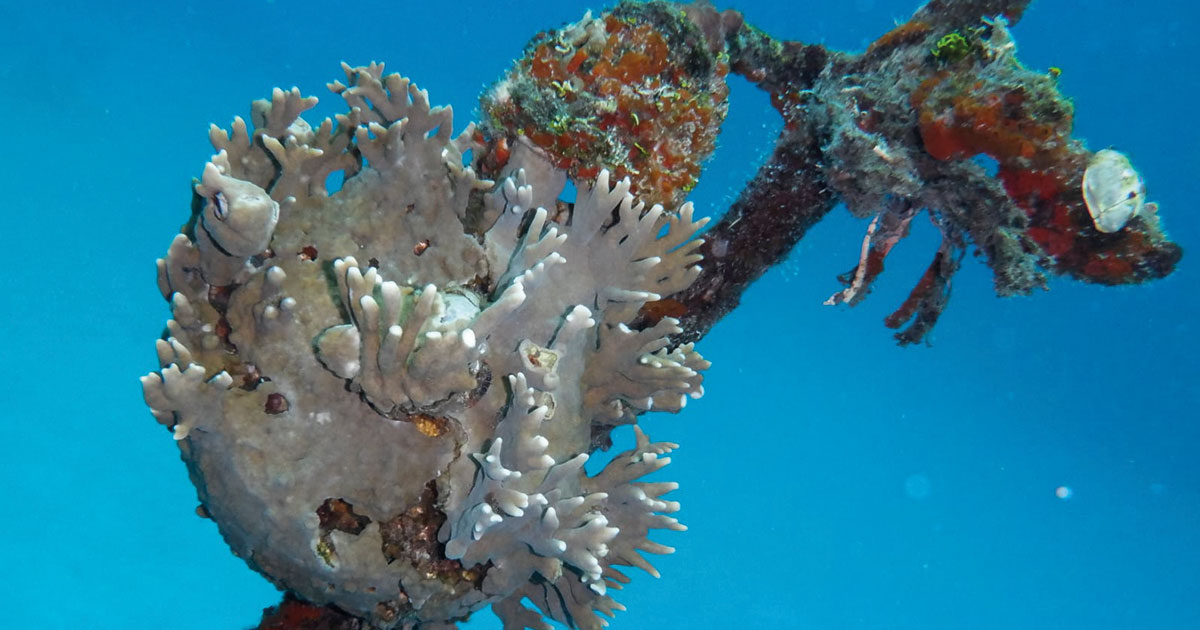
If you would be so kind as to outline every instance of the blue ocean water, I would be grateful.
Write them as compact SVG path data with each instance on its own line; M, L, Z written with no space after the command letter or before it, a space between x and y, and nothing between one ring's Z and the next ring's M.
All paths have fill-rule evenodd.
M812 231L787 262L769 273L700 345L712 365L704 396L678 416L650 416L643 422L652 437L682 444L662 477L679 481L686 533L658 536L679 552L656 560L662 579L639 575L617 598L629 608L612 623L615 628L802 628L823 629L1200 628L1200 380L1195 257L1200 231L1195 199L1200 137L1193 110L1200 94L1194 5L1164 0L1037 1L1014 31L1027 66L1064 68L1060 87L1076 104L1076 133L1094 148L1112 145L1131 155L1162 208L1168 230L1188 251L1175 275L1143 287L1103 288L1060 279L1034 297L998 299L983 263L967 260L930 347L897 348L880 320L903 299L937 246L932 228L923 225L897 249L870 299L853 310L821 306L856 258L864 224L839 211ZM478 93L501 74L531 35L602 7L581 1L408 3L226 2L6 2L0 27L0 119L6 121L0 172L0 314L0 449L4 627L230 629L251 627L279 593L228 552L212 523L195 517L196 497L170 436L145 410L136 377L155 367L153 343L169 313L155 287L153 263L188 216L189 186L210 154L206 126L227 123L278 84L324 97L326 82L342 76L337 62L385 61L455 108L458 127L471 119ZM775 36L858 50L912 12L914 1L870 0L802 4L747 0L734 5ZM701 213L716 214L730 202L771 144L779 122L763 95L738 82L720 148L693 199ZM463 626L468 630L500 628L486 611Z

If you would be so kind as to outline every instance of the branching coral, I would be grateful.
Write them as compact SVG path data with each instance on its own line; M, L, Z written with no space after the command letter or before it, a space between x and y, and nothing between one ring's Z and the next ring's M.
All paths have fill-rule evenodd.
M280 585L312 602L331 603L383 627L442 627L491 602L511 628L530 618L522 597L551 618L582 628L598 627L594 611L612 611L604 583L625 578L612 565L650 567L637 551L667 552L645 538L650 528L680 528L666 515L678 506L658 498L674 486L637 480L665 464L671 444L652 444L639 432L639 445L593 478L582 465L611 429L650 409L679 410L687 396L700 396L704 360L689 346L668 347L667 336L680 330L676 319L631 329L642 305L685 289L698 275L695 233L705 222L693 219L690 204L673 213L635 201L628 180L612 182L607 171L577 182L579 200L554 216L531 201L560 191L535 192L530 182L563 182L539 150L518 159L494 186L461 161L473 144L473 127L454 137L450 110L430 107L427 96L408 81L374 66L345 69L348 83L332 86L351 108L349 113L312 129L299 116L316 102L292 90L255 104L254 131L237 120L231 133L212 132L217 152L197 187L199 216L159 263L161 288L175 315L159 345L160 371L143 378L146 399L159 421L174 430L205 505L235 552ZM339 192L324 191L324 177L335 166L348 177ZM397 533L414 530L435 535L434 547L416 545ZM465 225L473 206L488 224L474 234Z

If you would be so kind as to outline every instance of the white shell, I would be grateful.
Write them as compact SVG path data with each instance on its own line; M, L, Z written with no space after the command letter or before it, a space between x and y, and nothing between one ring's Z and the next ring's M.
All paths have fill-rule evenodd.
M1082 182L1082 194L1097 231L1108 233L1120 231L1132 217L1142 214L1145 204L1145 188L1142 178L1132 166L1127 156L1115 150L1106 149L1098 152L1091 159L1085 171Z

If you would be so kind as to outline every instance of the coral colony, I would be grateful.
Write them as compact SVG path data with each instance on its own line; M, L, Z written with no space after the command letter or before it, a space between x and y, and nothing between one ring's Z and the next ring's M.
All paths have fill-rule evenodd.
M1000 295L1029 293L1055 274L1108 285L1141 282L1170 274L1182 251L1166 239L1140 177L1124 155L1110 148L1093 153L1071 136L1072 106L1056 89L1057 70L1039 73L1020 64L1009 31L1028 3L1002 0L933 1L857 55L772 38L734 13L703 4L631 3L536 36L505 77L482 96L483 122L455 134L451 109L431 106L426 92L379 64L344 68L345 80L329 86L347 105L346 113L311 124L301 116L317 102L293 89L253 103L251 120L209 132L216 151L194 187L192 218L158 264L158 285L173 314L157 347L160 370L142 378L147 404L175 438L199 492L201 515L213 518L233 552L290 594L262 627L449 628L489 604L508 630L549 628L547 618L574 628L599 628L619 606L611 594L629 581L626 566L657 574L644 555L672 552L647 537L652 529L682 530L667 495L676 484L642 480L668 463L673 443L651 441L636 422L648 410L678 411L701 394L705 361L692 344L737 303L741 293L839 202L869 222L857 263L827 303L858 304L882 270L887 254L922 213L940 230L941 244L907 300L885 321L902 344L922 341L946 306L952 277L969 247L987 261ZM741 75L769 93L785 124L772 155L720 222L696 238L705 223L686 202L726 114L727 74ZM583 469L590 453L609 447L612 429L632 423L637 444L592 476ZM572 203L559 198L570 179L579 192ZM335 193L324 188L331 173L345 177ZM992 171L973 158L991 157Z

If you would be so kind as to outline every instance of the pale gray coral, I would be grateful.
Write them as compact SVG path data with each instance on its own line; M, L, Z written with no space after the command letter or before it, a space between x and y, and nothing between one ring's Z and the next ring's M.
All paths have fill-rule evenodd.
M204 366L193 361L192 353L172 336L165 340L157 340L156 345L161 371L141 377L145 401L159 422L173 429L175 440L185 439L195 426L207 426L223 414L221 408L222 396L233 384L232 377L223 370L209 377Z
M376 269L368 268L364 274L353 257L333 261L333 272L345 310L350 313L353 323L334 326L321 333L315 340L318 360L340 377L351 380L354 388L385 415L398 406L410 411L430 406L455 394L466 392L475 386L478 356L475 333L470 328L460 327L474 318L479 309L466 296L454 301L440 296L435 285L426 285L415 298L413 289L382 280Z
M580 493L580 475L588 455L580 453L559 464L546 452L550 442L539 433L548 409L544 406L530 406L537 399L536 390L527 386L524 374L511 375L512 401L487 451L472 455L480 468L460 519L453 525L445 553L468 564L493 563L482 586L486 593L501 595L510 593L537 573L546 578L563 574L564 564L578 570L584 583L595 584L602 593L600 562L608 552L607 544L621 532L608 526L607 517L596 507L607 498L606 492ZM501 447L507 437L509 448Z
M661 495L675 489L677 484L635 481L665 466L671 460L661 456L678 447L669 443L651 443L642 431L635 427L637 440L635 448L617 455L596 477L582 477L580 491L596 501L589 501L581 495L575 499L577 505L603 516L603 534L600 527L593 527L589 533L594 541L605 537L601 576L586 571L595 568L586 557L582 558L583 568L570 561L573 571L541 572L539 580L525 582L504 599L494 604L493 608L504 621L504 630L549 629L533 610L525 607L522 600L528 599L543 615L585 630L596 630L608 624L594 612L612 616L614 610L625 609L607 594L607 586L619 588L630 580L613 566L636 566L657 577L659 573L639 552L662 554L674 552L672 548L651 541L646 537L649 529L668 529L680 531L686 528L668 514L679 510L678 503L660 500ZM606 538L607 531L615 531L619 534Z
M158 287L165 300L170 300L174 292L194 297L207 293L207 286L200 274L200 253L185 234L178 234L171 243L167 256L156 261L158 272Z
M454 137L451 110L431 107L425 91L374 64L345 70L347 81L329 86L346 101L350 112L312 127L299 116L316 102L293 89L254 103L252 131L238 118L229 133L215 128L209 135L217 150L195 192L206 200L186 235L177 236L159 267L158 287L173 305L167 338L158 342L160 370L143 378L146 400L158 420L174 430L203 502L234 551L277 583L316 603L332 603L383 628L442 629L490 603L510 628L543 628L542 615L579 628L597 628L618 606L606 587L628 581L616 566L635 566L656 573L641 554L671 551L647 539L650 529L683 529L670 515L679 505L661 498L674 484L639 480L666 463L672 443L653 444L637 429L637 445L591 477L583 468L600 435L650 409L675 411L702 392L703 359L689 344L672 348L666 339L680 330L676 319L638 323L643 305L687 288L700 270L691 205L672 213L636 202L626 181L578 181L574 205L558 200L566 177L532 146L520 144L499 182L483 181L463 158L473 147L472 127ZM337 170L346 177L340 191L328 192L324 180Z
M242 117L236 117L231 130L227 132L216 125L211 125L209 133L210 141L219 154L224 153L229 174L234 177L245 180L266 190L277 177L283 175L267 150L264 140L270 138L277 142L285 142L297 131L300 135L299 140L311 145L311 127L300 118L300 114L315 106L318 100L314 97L302 97L297 87L287 91L275 87L271 100L257 100L252 103L252 120L254 131L250 131ZM296 173L288 173L289 178Z

